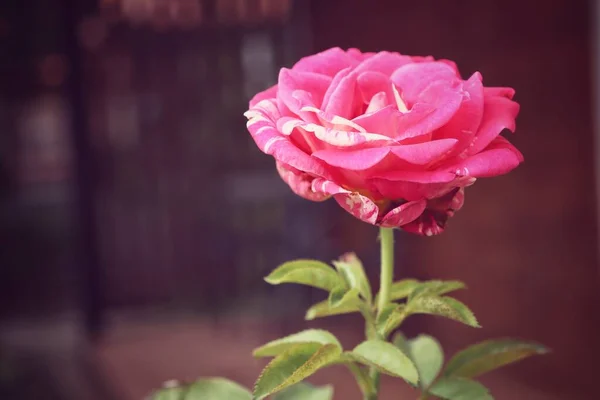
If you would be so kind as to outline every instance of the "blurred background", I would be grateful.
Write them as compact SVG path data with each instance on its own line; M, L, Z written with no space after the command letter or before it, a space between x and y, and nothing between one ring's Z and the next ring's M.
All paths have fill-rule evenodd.
M464 77L479 70L488 86L513 86L522 107L513 141L524 153L527 161L509 176L483 181L468 190L466 206L451 222L445 235L428 239L397 233L397 277L461 279L471 288L457 296L471 306L484 328L477 331L443 319L413 317L405 326L408 336L424 331L440 338L448 356L466 344L486 338L512 336L539 341L554 349L551 355L529 360L484 378L498 399L592 399L596 388L600 330L596 176L598 152L596 128L598 81L596 29L600 16L593 1L504 1L216 0L3 0L0 4L0 398L13 400L139 400L167 380L222 375L251 386L265 362L251 358L252 347L309 326L332 329L348 347L361 341L362 321L353 315L304 323L304 309L323 298L323 293L295 286L270 287L261 278L281 262L298 256L330 260L347 251L357 251L375 281L378 277L377 228L358 222L332 202L317 204L296 198L277 176L272 159L259 152L246 130L243 116L249 97L275 83L279 67L292 65L298 58L334 46L357 47L365 51L389 50L456 60ZM347 371L335 368L318 373L313 382L336 384L337 399L360 399ZM384 399L406 398L403 386L384 379Z

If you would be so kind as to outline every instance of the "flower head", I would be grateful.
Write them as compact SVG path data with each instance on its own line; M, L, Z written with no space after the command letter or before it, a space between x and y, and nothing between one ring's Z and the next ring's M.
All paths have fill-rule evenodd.
M433 235L443 232L448 218L463 206L464 188L474 183L477 178L501 175L515 168L523 159L521 153L499 134L506 128L514 132L519 105L512 100L515 91L510 88L487 88L483 86L481 74L476 73L466 80L462 79L455 64L447 60L435 60L431 57L413 57L390 52L364 53L354 49L333 48L302 59L290 69L281 69L278 84L256 95L250 102L247 126L259 149L275 158L279 174L296 194L313 201L321 201L333 197L341 207L363 221L376 225L401 228L418 234Z

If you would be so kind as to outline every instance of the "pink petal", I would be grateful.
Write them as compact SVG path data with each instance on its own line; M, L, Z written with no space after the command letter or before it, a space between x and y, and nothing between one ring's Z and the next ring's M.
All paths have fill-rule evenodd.
M412 164L421 165L427 164L436 161L441 157L448 153L456 144L458 140L449 138L450 139L443 139L427 142L415 144L401 145L393 146L390 148L392 153L397 157Z
M394 137L398 131L399 121L402 117L402 113L393 105L389 105L376 111L362 115L352 120L355 123L363 127L367 132L374 132L391 137Z
M398 53L394 53L382 51L367 59L360 64L355 68L355 72L358 73L369 71L379 72L387 76L391 75L395 70L404 65L411 63L412 61L411 57L401 55Z
M371 52L363 53L358 49L356 48L349 48L346 53L349 56L358 61L362 61L366 59L371 57L376 54Z
M391 181L379 179L374 179L370 181L381 195L386 198L393 199L399 199L413 201L434 198L448 192L453 187L447 183L427 183L427 184L404 181Z
M436 235L443 232L449 218L453 216L455 212L462 208L464 201L464 188L454 190L439 198L427 201L427 205L424 211L418 218L402 227L402 229L408 232L428 236Z
M314 158L302 151L291 141L289 137L281 134L276 127L276 121L269 112L276 108L276 103L272 100L263 100L244 114L248 117L247 127L260 150L267 154L271 155L277 160L289 165L297 170L330 179L331 175L322 162Z
M389 104L389 102L387 96L385 92L379 92L372 97L365 112L366 113L372 113L381 109Z
M334 198L342 208L357 218L365 222L372 224L376 224L379 212L379 208L371 199L356 192L352 192L343 188L331 181L317 178L313 181L312 186L313 191L333 195Z
M318 106L321 104L324 95L331 83L331 78L323 75L310 72L300 72L282 68L279 75L278 88L278 96L291 111L299 115L301 108L305 106L307 101L302 101L302 95L306 97L306 93L310 94L311 101Z
M341 151L339 150L323 150L314 152L312 156L323 161L329 165L340 168L356 171L365 170L374 166L382 161L390 152L390 147L378 147L376 148L372 148L356 150Z
M426 89L433 83L439 81L446 82L448 85L458 80L454 70L449 66L444 63L438 62L424 62L422 63L414 63L405 65L396 70L391 77L392 82L398 86L401 90L403 98L409 103L413 104L419 101L422 92Z
M352 118L352 114L356 107L355 95L356 81L356 75L354 75L349 68L341 71L334 77L332 82L325 94L321 108L327 113L340 116L344 118Z
M388 100L390 100L394 98L392 90L392 84L388 76L376 71L367 71L357 75L357 87L363 101L363 103L368 104L374 96L381 92L385 93Z
M491 177L501 175L507 173L518 166L523 160L523 155L511 144L501 136L495 138L489 146L480 153L476 154L454 166L452 168L458 176L473 177Z
M276 126L278 131L283 134L288 136L291 135L295 128L302 126L306 124L306 122L300 119L291 117L282 117L276 120Z
M319 202L327 199L331 196L321 192L314 192L312 189L312 183L315 178L309 174L293 169L281 162L277 161L276 166L278 172L283 181L286 182L294 193L308 200Z
M484 90L484 96L487 97L491 97L496 96L505 97L509 99L511 99L514 97L515 91L513 88L503 87L485 87Z
M411 60L416 63L429 62L435 61L434 57L432 56L410 56Z
M393 141L385 136L379 134L364 132L348 131L329 128L314 124L303 124L302 129L313 134L319 140L331 146L346 148L354 147L367 144L374 145L376 144L381 145L389 144Z
M292 68L294 71L315 73L322 74L332 77L342 69L354 66L358 64L358 60L341 49L337 47L335 47L313 55L302 58Z
M469 145L477 130L481 123L484 109L484 102L483 87L480 74L476 71L463 85L463 89L465 96L459 108L449 121L445 125L441 127L433 134L433 138L437 139L446 138L456 138L461 144L454 149L454 154L457 154Z
M277 96L278 87L279 86L275 85L268 89L255 95L249 102L249 106L252 107L262 100L276 98Z
M469 148L466 149L466 155L470 156L480 152L500 134L502 130L506 128L514 132L515 128L515 120L519 112L520 107L518 103L510 100L506 97L487 97L484 102L484 109L482 122L475 136L472 140Z
M270 122L277 121L281 116L281 115L276 99L266 99L259 102L252 107L247 111L244 114L248 119L270 121Z
M308 133L303 129L298 129L305 126L307 122L298 118L286 117L282 117L277 120L276 126L278 131L284 135L289 136L292 143L296 145L299 149L308 154L312 154L316 150L322 148L312 133Z
M467 177L457 177L453 174L443 175L440 173L438 177L431 177L430 182L417 182L406 180L390 180L378 178L368 180L383 197L391 199L417 200L424 199L432 199L437 198L447 193L457 187L464 187L469 186L475 182L475 178Z
M445 82L438 82L429 86L423 93L424 101L415 103L411 110L402 117L399 122L399 128L396 139L401 141L417 137L428 134L439 128L448 122L460 107L462 100L462 95L457 91L448 87Z
M442 170L435 170L433 171L389 171L374 175L374 178L379 178L391 181L404 181L420 183L447 183L453 181L456 176L454 173Z
M418 201L411 201L403 204L389 211L381 220L379 224L384 227L400 227L413 221L421 215L425 209L426 203L425 199Z
M301 110L315 113L321 125L325 127L330 128L341 130L353 130L361 132L367 132L364 128L350 120L337 115L332 114L321 110L315 107L306 107Z
M458 68L455 62L450 60L444 59L440 59L436 61L443 63L447 65L455 71L456 76L460 78L460 73Z

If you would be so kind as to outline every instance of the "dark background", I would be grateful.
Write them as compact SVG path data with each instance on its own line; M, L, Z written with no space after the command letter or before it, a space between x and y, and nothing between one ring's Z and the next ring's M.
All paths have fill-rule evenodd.
M517 134L509 137L525 155L526 162L508 176L481 181L467 191L466 204L439 238L423 238L397 233L397 276L464 280L470 289L457 295L472 307L484 328L477 330L429 317L409 319L407 333L426 331L441 339L449 354L468 343L489 337L513 336L540 341L553 349L552 354L518 364L485 379L499 399L595 399L600 314L595 157L595 45L596 13L592 2L560 0L550 2L516 1L211 0L3 0L0 11L0 399L139 399L167 379L221 374L250 385L264 363L251 359L251 347L307 325L329 327L351 346L363 331L358 316L341 317L303 324L304 309L324 294L295 287L270 287L261 280L275 265L297 256L330 260L352 249L366 262L371 278L377 279L377 229L355 220L332 202L317 204L296 198L276 175L272 159L259 152L246 131L244 113L249 97L274 83L280 66L291 66L299 57L334 46L357 47L364 51L390 50L455 60L464 76L480 70L487 86L512 86L521 105ZM335 381L339 399L358 398L349 374L336 370L320 373L315 382ZM385 381L385 398L399 398L403 389Z

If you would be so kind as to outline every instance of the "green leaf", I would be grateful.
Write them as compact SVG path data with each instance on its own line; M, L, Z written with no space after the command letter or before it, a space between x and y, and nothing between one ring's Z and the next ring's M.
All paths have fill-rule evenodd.
M409 301L414 298L421 295L435 295L440 296L447 293L457 290L466 288L466 286L463 282L455 280L449 281L431 280L420 283L410 294L409 297Z
M463 303L451 297L443 297L428 295L421 295L408 302L405 312L409 314L418 314L416 313L428 314L446 317L473 327L480 327L472 311Z
M409 354L416 367L419 374L419 379L421 388L426 389L435 379L443 366L444 358L442 347L436 339L428 335L420 335L415 338L408 341Z
M403 306L398 306L400 305L393 303L391 303L386 305L383 309L378 312L376 319L376 325L379 326L385 324L385 322L389 319L391 314L397 309Z
M342 307L349 304L356 304L359 300L358 296L359 294L358 289L354 288L349 289L344 286L338 286L330 292L328 300L328 304L330 308L337 308Z
M248 390L236 383L223 378L210 378L200 380L193 383L189 386L186 396L183 398L186 400L249 400L253 397Z
M381 340L368 340L358 345L353 351L347 354L355 360L364 364L375 368L381 372L396 377L400 377L413 384L418 384L418 373L415 366L408 356L392 344Z
M413 279L404 279L393 283L390 290L390 300L393 301L411 297L414 291L421 294L425 293L437 295L442 295L458 289L463 289L466 287L464 283L456 280L450 281L432 280L423 282ZM377 302L378 298L374 301Z
M450 377L452 378L443 378L437 381L429 390L430 393L443 399L452 400L493 400L493 398L486 387L475 381L463 378Z
M163 389L158 390L151 395L150 394L149 400L185 400L185 396L187 389L174 381L170 381L165 383Z
M413 314L428 314L441 316L458 321L473 327L480 327L475 317L469 308L459 301L453 298L428 295L422 295L414 298L405 305L401 304L392 309L386 309L384 314L388 316L384 320L383 315L379 318L377 324L377 332L385 338L405 320L409 316Z
M350 356L349 353L343 353L341 360L347 367L353 375L360 388L362 393L368 395L372 395L376 394L377 390L374 385L373 380L369 377L369 372L364 366L360 365L355 362L355 357Z
M407 339L406 338L402 332L397 332L392 339L392 344L398 348L405 354L409 355L410 353L410 346Z
M359 306L359 300L355 299L354 301L349 301L339 306L333 308L329 306L329 301L325 300L315 304L308 309L305 316L305 320L311 320L322 317L344 314L360 311Z
M275 285L283 283L296 283L316 287L329 291L333 289L337 286L343 284L342 278L337 274L335 270L328 265L320 261L314 260L306 260L303 259L286 262L278 267L268 275L265 279L268 283Z
M383 337L387 337L393 330L400 326L404 319L409 315L407 311L407 307L404 305L394 305L394 307L387 308L384 310L385 314L382 312L380 317L377 322L377 330L379 334ZM384 319L384 315L386 318Z
M309 329L270 342L254 350L252 355L255 357L267 357L276 356L296 345L309 343L322 345L331 344L338 346L341 350L341 345L336 337L328 331L316 329Z
M414 279L405 279L392 283L390 290L390 300L392 301L407 298L414 289L422 283Z
M347 253L342 255L338 261L331 262L342 276L350 288L356 288L361 296L366 300L369 305L372 301L372 294L370 285L361 262L358 258L355 253Z
M151 398L153 400L251 400L252 396L250 392L239 384L224 378L205 378L197 381L189 385L179 385L175 383L168 383L165 388L155 393Z
M292 386L291 386L274 396L273 400L333 400L333 388L331 385L316 387L305 382L301 382Z
M341 356L341 350L337 345L331 344L322 345L314 343L308 344L299 344L290 348L277 356L268 364L262 372L257 381L254 388L254 400L260 400L272 394L301 381L314 373L321 368L336 361Z
M489 340L471 346L457 353L447 364L444 374L448 376L471 378L475 377L495 369L520 360L529 356L539 354L544 354L548 352L547 348L539 344L531 342L527 342L511 339L501 339L497 340Z

